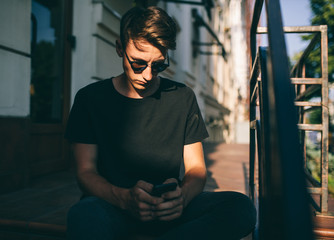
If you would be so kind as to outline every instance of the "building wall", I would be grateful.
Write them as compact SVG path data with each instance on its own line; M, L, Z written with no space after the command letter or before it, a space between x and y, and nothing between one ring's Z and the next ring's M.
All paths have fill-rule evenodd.
M230 9L231 47L231 59L230 61L232 65L232 72L231 74L233 79L234 85L233 91L234 95L233 98L234 106L233 117L235 125L234 126L234 142L239 143L249 143L249 130L248 123L249 121L247 109L248 109L247 103L248 81L249 77L247 55L246 27L245 23L245 19L243 15L243 8L245 8L245 2L241 0L234 0L230 2Z
M248 108L247 100L248 90L248 78L249 73L247 57L246 24L246 20L244 15L246 4L244 0L221 0L216 2L216 5L212 12L213 17L210 25L223 45L226 52L225 57L215 54L207 57L206 82L206 88L202 89L203 94L206 101L205 111L207 114L207 120L209 131L212 132L212 141L223 141L229 143L248 143ZM209 50L215 53L219 53L223 50L217 45L210 48ZM215 41L212 37L207 35L207 41L211 42Z
M71 96L72 102L77 91L82 87L90 83L110 77L119 75L122 71L121 64L121 60L117 55L115 49L115 42L119 35L119 26L121 15L132 6L132 0L114 1L101 1L77 0L74 1L73 24L73 34L76 38L76 47L72 54L72 83Z
M30 38L30 23L31 1L11 0L2 0L0 3L0 46L0 58L1 62L0 67L0 116L7 116L24 117L28 116L29 112L30 94L29 96L30 76L30 41L26 41Z
M54 124L46 124L42 127L31 120L30 113L30 109L31 77L32 73L31 68L32 56L30 47L32 38L31 34L32 28L32 0L23 1L19 0L2 0L0 4L0 92L0 193L11 191L21 188L27 185L33 175L36 176L42 172L47 173L51 171L57 171L67 166L67 158L62 151L65 147L63 139L63 128L60 122L56 129Z
M29 95L30 85L30 21L31 3L29 0L25 1L17 0L2 0L0 3L0 91L0 193L6 192L26 185L29 173L27 167L28 163L27 154L27 145L29 126L27 118L29 114L30 94Z
M222 89L223 73L221 63L224 61L222 55L209 55L199 53L201 52L219 52L220 48L213 46L194 46L193 41L205 43L216 41L206 28L200 25L197 30L192 15L192 9L197 9L198 13L203 19L218 36L220 35L219 23L220 19L213 20L216 16L212 15L212 20L209 19L207 13L203 7L194 7L193 5L171 4L167 4L167 10L176 20L180 27L180 32L178 35L178 50L174 53L176 65L174 69L175 73L175 80L183 82L192 88L196 93L198 102L210 136L206 141L220 142L224 141L223 132L223 115L230 113L222 104L218 102L219 96L222 100Z

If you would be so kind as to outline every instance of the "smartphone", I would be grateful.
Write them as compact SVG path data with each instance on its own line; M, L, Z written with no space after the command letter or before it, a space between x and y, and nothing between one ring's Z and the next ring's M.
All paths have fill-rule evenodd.
M171 183L155 185L153 188L151 195L154 196L160 197L163 193L175 190L177 186L177 183L173 182L174 183Z

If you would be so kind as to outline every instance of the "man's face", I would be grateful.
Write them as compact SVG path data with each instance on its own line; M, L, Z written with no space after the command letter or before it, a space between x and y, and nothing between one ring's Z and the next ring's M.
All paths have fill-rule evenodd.
M131 39L125 49L125 53L123 53L123 67L128 81L133 88L137 91L144 91L149 89L153 85L157 78L158 72L153 70L151 66L157 63L161 63L165 62L165 54L160 50L148 42L144 40L136 42L136 45ZM148 65L145 69L141 71L137 71L132 68L130 63L131 61L133 66L141 65L142 66Z

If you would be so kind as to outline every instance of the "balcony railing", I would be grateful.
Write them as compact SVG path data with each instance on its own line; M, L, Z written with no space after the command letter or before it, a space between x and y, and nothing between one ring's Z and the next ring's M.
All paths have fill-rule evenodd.
M279 0L265 0L266 8L267 29L257 29L264 1L256 0L254 9L250 33L252 62L252 70L249 84L250 88L250 196L258 207L258 225L253 237L257 239L313 239L311 215L309 201L310 197L306 187L306 179L304 169L304 162L298 127L298 112L295 105L296 95L296 90L301 89L297 83L299 80L290 79L289 66L282 23ZM268 33L269 47L256 47L256 37L258 33ZM292 83L297 84L296 89Z
M292 68L290 72L291 82L295 87L295 91L296 97L294 103L298 111L298 126L302 148L306 176L310 186L308 188L309 193L316 195L320 195L320 202L318 203L312 198L311 202L318 214L325 215L332 214L328 212L328 133L329 129L328 106L328 52L327 27L326 24L321 26L283 27L284 33L313 34L312 39L296 64ZM307 167L307 155L306 138L305 131L316 131L321 133L320 146L320 161L321 177L320 181L314 178ZM321 71L321 77L316 78L306 77L306 64L311 52L315 50L317 43L320 47ZM318 108L321 108L321 123L318 124L306 123L306 114ZM267 34L267 28L263 27L257 27L257 34ZM320 97L321 101L312 101L312 97Z

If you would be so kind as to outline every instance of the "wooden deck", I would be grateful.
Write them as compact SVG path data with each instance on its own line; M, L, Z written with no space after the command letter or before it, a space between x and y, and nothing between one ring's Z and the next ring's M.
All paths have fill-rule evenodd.
M74 175L72 170L57 173L35 180L30 186L25 189L7 194L0 195L0 240L21 240L25 239L34 240L65 239L66 223L66 214L68 210L80 197L80 191L76 184ZM236 191L248 194L248 162L249 146L246 144L212 144L206 143L204 146L205 156L208 169L208 178L205 190L210 191ZM314 226L321 231L325 231L327 235L334 229L334 222L333 218L318 218ZM331 199L330 206L333 211L333 199ZM329 238L316 238L319 239L331 239Z

